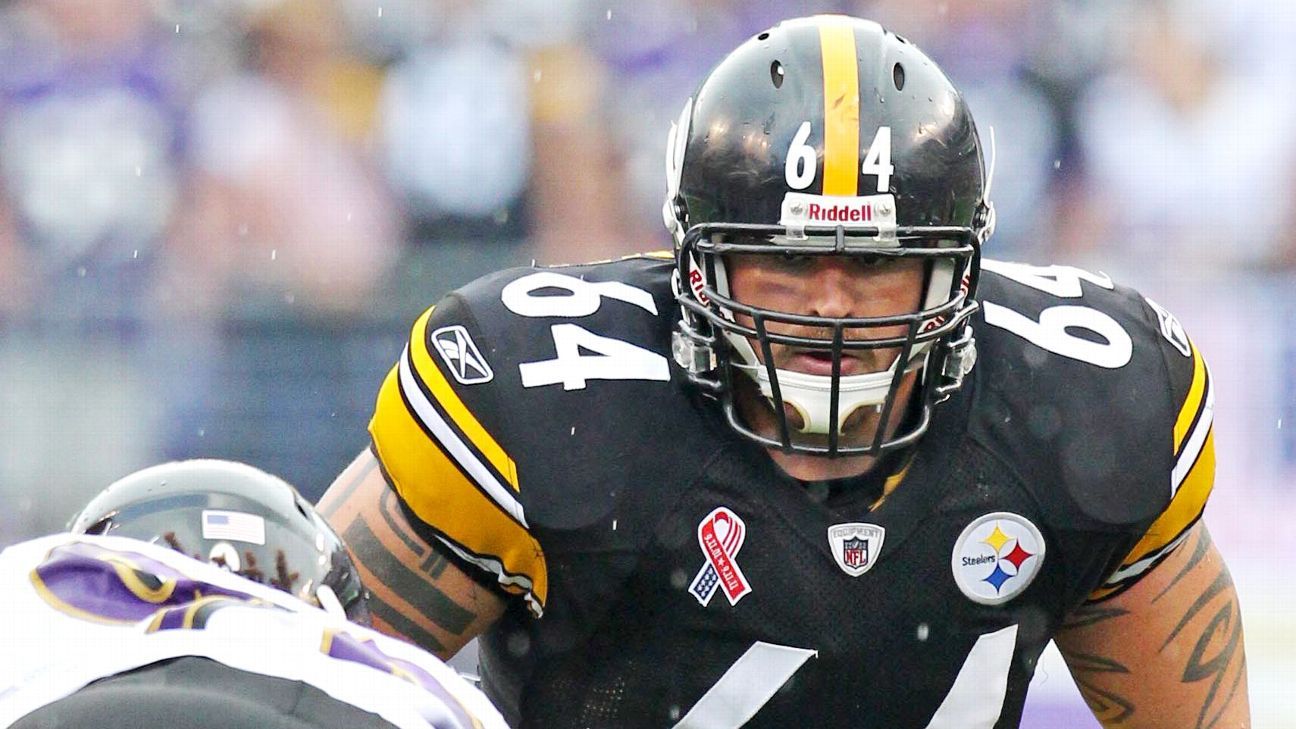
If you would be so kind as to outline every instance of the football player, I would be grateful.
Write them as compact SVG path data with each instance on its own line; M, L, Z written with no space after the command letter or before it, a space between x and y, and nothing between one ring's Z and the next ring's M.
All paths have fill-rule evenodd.
M155 466L125 477L94 498L73 520L71 532L17 544L0 553L0 581L7 597L0 615L8 632L0 668L0 726L21 729L127 729L150 725L175 729L262 729L273 726L427 729L504 729L503 720L484 696L436 658L346 619L364 619L364 594L354 566L337 536L288 483L242 463L197 459Z
M1108 727L1242 727L1249 722L1241 621L1230 576L1200 518L1213 482L1213 383L1203 358L1170 312L1106 276L1064 266L1035 267L981 259L994 222L991 157L959 92L918 47L866 20L822 15L783 22L733 50L702 82L668 135L665 222L675 238L675 254L580 266L505 270L455 291L416 320L405 352L379 390L370 446L333 484L321 507L352 548L368 585L375 624L448 657L479 634L485 689L513 722L524 727L887 727L983 729L1017 727L1036 662L1051 638L1057 641L1096 717Z

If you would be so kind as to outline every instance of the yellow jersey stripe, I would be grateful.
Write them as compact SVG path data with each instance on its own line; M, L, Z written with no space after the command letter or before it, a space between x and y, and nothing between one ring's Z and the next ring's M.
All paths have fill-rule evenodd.
M409 353L413 368L419 379L428 389L432 397L467 440L473 445L515 491L519 489L515 463L463 403L433 360L427 348L427 328L433 309L429 309L415 323L411 337Z
M1115 594L1134 582L1167 555L1184 540L1188 531L1200 518L1214 485L1215 454L1212 428L1207 434L1199 457L1190 470L1171 502L1105 583L1088 597L1093 602Z
M1189 391L1176 420L1174 428L1174 453L1179 453L1189 429L1195 420L1203 400L1207 376L1204 362L1195 346L1190 343L1193 360L1193 375Z
M1132 563L1160 549L1178 537L1196 521L1203 511L1214 484L1215 460L1213 429L1207 433L1204 445L1197 460L1192 466L1169 505L1152 525L1125 561L1126 565Z
M675 261L675 253L671 250L660 249L641 252L625 256L620 260L643 259L648 259L670 261Z
M854 28L845 21L829 17L817 18L822 58L825 108L823 194L837 196L857 196L860 160L859 155L860 92Z
M1187 537L1187 531L1159 550L1135 562L1122 566L1113 573L1102 586L1092 592L1088 597L1089 602L1098 601L1117 594L1133 584L1163 558L1169 554L1181 544Z
M524 527L528 526L522 505L515 497L515 491L504 484L498 474L482 461L472 447L464 441L443 412L422 388L422 384L414 373L407 350L401 358L397 366L397 380L402 401L409 412L432 441L438 445L466 476L501 508Z
M1183 443L1176 449L1170 482L1172 499L1177 495L1178 491L1187 479L1189 473L1197 464L1213 427L1214 389L1208 366L1203 365L1204 396L1200 398L1202 402L1197 415Z
M1213 425L1214 393L1209 368L1193 346L1194 373L1189 392L1174 428L1174 463L1170 477L1171 501L1103 585L1088 596L1091 601L1104 599L1118 593L1135 582L1184 540L1189 529L1200 519L1214 484L1216 458Z
M543 553L537 541L520 521L466 473L460 460L445 450L445 444L429 433L409 406L402 388L400 365L386 377L380 390L374 416L370 426L375 452L397 492L415 515L439 533L458 552L476 556L473 561L496 572L502 585L525 589L541 607L547 598L547 569Z

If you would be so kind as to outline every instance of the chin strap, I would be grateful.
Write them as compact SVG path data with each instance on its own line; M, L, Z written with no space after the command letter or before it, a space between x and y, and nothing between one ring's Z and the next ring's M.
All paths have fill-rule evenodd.
M963 332L959 338L944 345L945 355L940 374L942 379L935 384L935 402L943 402L962 386L963 380L974 368L977 358L976 344L971 323L964 325Z
M830 421L832 377L812 375L780 369L776 370L783 402L796 410L801 415L802 425L795 430L803 434L827 435L830 431ZM898 361L885 371L840 377L837 432L841 432L847 419L861 408L870 406L880 410L888 395ZM767 369L762 366L735 364L736 368L752 377L771 406L775 406ZM925 357L911 361L905 372L912 372L923 367Z
M321 584L316 588L314 597L320 608L332 616L345 619L346 615L345 610L336 594L328 584Z
M825 435L830 432L832 376L814 375L781 369L775 369L782 402L796 410L801 417L802 425L796 429L799 433ZM839 377L837 431L839 432L847 419L862 407L881 407L890 393L890 388L900 363L898 356L885 371ZM726 332L725 336L737 354L731 365L751 378L772 407L776 407L768 369L759 362L751 345L745 338ZM921 369L927 361L926 352L914 351L905 369L906 373Z

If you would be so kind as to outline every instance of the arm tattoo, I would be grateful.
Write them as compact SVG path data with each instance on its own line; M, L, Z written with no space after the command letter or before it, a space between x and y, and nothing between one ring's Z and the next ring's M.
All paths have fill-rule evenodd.
M1213 543L1207 531L1203 528L1199 532L1199 536L1195 541L1194 550L1188 561L1167 585L1151 602L1156 602L1175 586L1193 569L1201 563Z
M1208 532L1202 527L1189 547L1192 551L1161 591L1150 600L1154 604L1180 587L1191 572L1207 569L1216 570L1210 582L1183 611L1158 651L1180 663L1179 681L1206 688L1193 729L1218 728L1226 709L1238 693L1246 671L1240 613L1226 566L1220 561L1210 559L1212 544ZM1089 707L1104 726L1118 725L1130 719L1136 710L1133 699L1111 690L1113 682L1119 688L1126 680L1113 681L1114 675L1137 673L1114 657L1073 652L1066 655L1075 681ZM1121 619L1130 614L1131 610L1102 603L1082 605L1068 616L1061 629L1104 630L1107 622Z
M316 506L316 510L322 517L331 522L333 517L337 514L341 505L345 504L357 488L378 466L376 458L367 461L359 470L342 488L335 496L331 490Z
M1177 637L1186 630L1197 634L1180 679L1184 684L1210 681L1209 686L1194 727L1200 729L1216 726L1223 712L1235 695L1245 673L1240 611L1232 591L1233 583L1226 567L1220 562L1214 580L1187 609L1161 648L1163 653ZM1200 564L1211 544L1208 533L1203 530L1190 561L1152 602L1157 601L1190 570ZM1197 629L1189 626L1195 619L1209 609L1214 612L1204 628Z
M365 567L374 577L370 582L371 597L370 608L373 614L418 643L439 650L444 650L444 646L429 629L410 617L397 603L397 599L405 601L423 617L441 629L453 634L463 634L472 620L473 614L453 602L421 571L412 569L399 557L391 552L375 533L375 527L362 517L352 522L344 531L344 539L361 559Z
M1096 677L1105 674L1129 674L1129 668L1112 658L1093 654L1071 653L1066 658L1078 689L1093 714L1104 726L1124 721L1134 713L1134 705L1130 699L1100 685ZM1101 604L1088 604L1076 609L1066 620L1062 629L1086 628L1125 616L1130 611Z
M1086 604L1073 611L1064 622L1062 629L1083 628L1127 615L1129 611L1124 609L1107 607L1101 604Z
M1090 677L1101 674L1129 674L1129 668L1111 658L1088 654L1070 654L1068 660L1074 678L1083 698L1093 714L1104 726L1124 721L1134 713L1134 706L1131 700L1113 691L1101 687Z
M474 605L462 605L445 592L438 582L449 563L435 547L429 545L414 529L403 514L396 495L389 485L377 493L377 508L360 509L346 524L334 523L362 571L362 578L370 594L368 605L373 617L428 650L439 653L446 652L446 644L440 636L444 634L458 637L466 634L478 616ZM361 482L380 466L375 460L365 466L357 476L342 487L339 499L329 498L329 513L341 511L332 504L343 504ZM359 498L374 498L366 493Z

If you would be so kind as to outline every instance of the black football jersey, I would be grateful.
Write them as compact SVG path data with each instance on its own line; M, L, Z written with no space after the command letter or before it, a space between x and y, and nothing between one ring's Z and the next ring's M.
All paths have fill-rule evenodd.
M415 322L407 349L381 388L371 428L374 449L406 508L463 565L517 599L481 642L485 688L515 724L525 727L913 727L917 729L1016 727L1037 658L1070 609L1127 588L1175 547L1199 517L1213 483L1212 392L1207 368L1173 316L1135 292L1080 269L985 262L973 327L980 358L961 390L936 408L930 428L894 479L900 482L878 505L868 489L813 489L782 474L762 448L732 433L715 403L691 387L670 356L670 333L677 317L669 258L648 256L585 266L504 270L450 294Z

